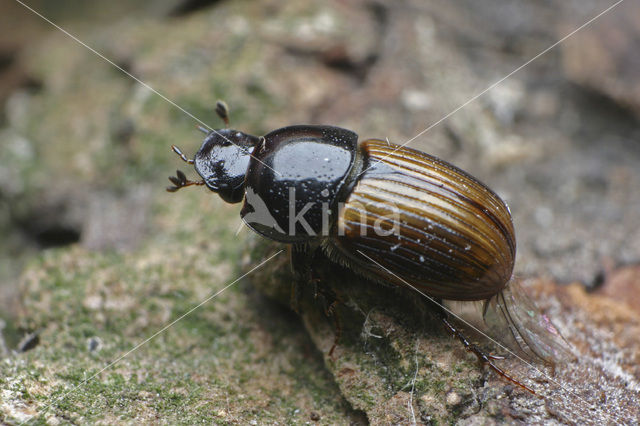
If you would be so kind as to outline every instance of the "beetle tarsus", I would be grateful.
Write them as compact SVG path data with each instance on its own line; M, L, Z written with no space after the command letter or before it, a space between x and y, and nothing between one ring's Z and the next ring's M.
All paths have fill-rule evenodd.
M534 395L538 395L535 391L529 387L508 375L507 373L492 362L493 360L504 359L504 357L488 354L486 353L475 344L469 341L464 334L463 334L449 322L445 314L441 315L441 319L446 329L462 343L466 350L473 353L481 364L490 366L489 367L494 371L505 379L529 392Z
M491 354L487 354L487 357L492 360L503 360L506 358L503 356L495 355Z

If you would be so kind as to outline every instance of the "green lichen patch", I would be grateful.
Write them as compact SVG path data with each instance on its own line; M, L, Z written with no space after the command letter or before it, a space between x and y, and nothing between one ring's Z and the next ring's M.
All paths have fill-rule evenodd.
M161 421L169 423L272 421L286 419L297 422L307 421L312 411L328 423L342 422L351 414L304 332L290 314L271 304L243 286L234 286L194 311L189 311L235 278L235 268L229 265L225 251L210 248L206 253L186 250L166 255L154 244L133 255L91 253L79 248L48 251L26 271L22 281L23 311L20 319L22 328L39 331L40 344L28 352L11 356L0 364L3 397L2 414L5 421L21 422L28 418L35 423L54 420L86 422L105 421ZM160 330L187 313L185 317L156 336Z

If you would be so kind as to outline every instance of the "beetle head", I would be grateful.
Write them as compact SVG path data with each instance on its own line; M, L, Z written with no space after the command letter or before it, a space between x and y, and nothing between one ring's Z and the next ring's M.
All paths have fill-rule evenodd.
M210 190L219 194L223 200L229 203L237 203L243 200L244 194L244 182L251 154L259 139L254 136L230 129L220 129L208 133L194 159L195 170L203 179L204 183Z

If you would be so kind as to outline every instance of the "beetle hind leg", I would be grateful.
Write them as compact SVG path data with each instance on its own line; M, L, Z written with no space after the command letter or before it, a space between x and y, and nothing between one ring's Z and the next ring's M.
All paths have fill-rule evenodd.
M448 332L457 338L462 343L466 350L473 353L481 364L489 366L491 369L505 379L531 393L537 395L535 391L512 377L493 362L495 360L505 359L503 358L505 357L488 354L471 341L458 329L449 321L445 312L441 312L440 318Z

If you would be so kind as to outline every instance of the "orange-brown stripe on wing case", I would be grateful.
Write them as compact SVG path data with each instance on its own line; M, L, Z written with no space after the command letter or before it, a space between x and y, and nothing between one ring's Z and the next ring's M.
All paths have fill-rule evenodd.
M501 290L511 277L515 255L515 237L510 213L505 203L491 190L469 174L443 161L422 152L377 140L366 140L359 145L365 159L365 170L339 212L338 233L331 241L339 254L347 257L353 267L368 275L400 285L406 285L361 255L360 251L430 296L454 300L480 300L489 298Z

